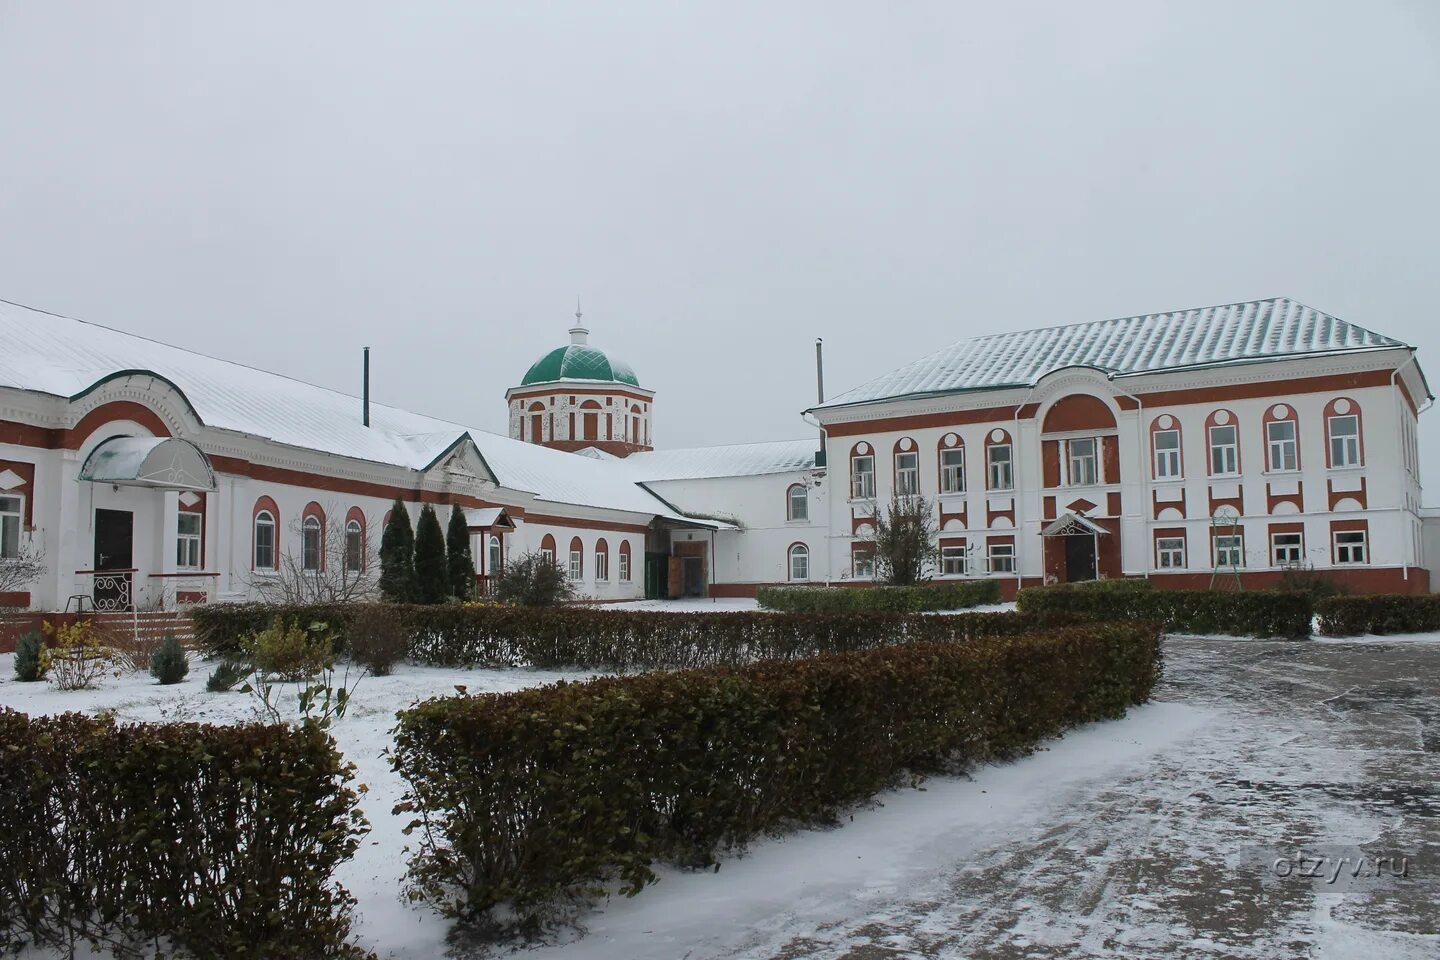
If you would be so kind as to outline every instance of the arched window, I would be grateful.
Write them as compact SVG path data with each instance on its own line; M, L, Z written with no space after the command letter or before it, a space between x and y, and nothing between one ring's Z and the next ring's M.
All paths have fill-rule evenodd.
M630 441L636 444L641 444L641 426L640 407L637 405L632 405L630 409L631 432Z
M356 520L352 519L347 522L345 532L345 571L350 572L358 572L362 570L364 561L363 534L362 525Z
M919 476L918 449L912 438L906 437L896 442L893 452L894 490L897 496L914 496L919 494Z
M490 575L498 575L503 572L503 545L500 536L491 534L488 540L488 559L487 570Z
M1268 471L1294 471L1300 468L1298 417L1293 407L1282 403L1273 406L1267 410L1264 418L1265 428L1267 467Z
M323 538L323 532L319 519L312 515L304 518L302 525L302 569L308 572L317 572L322 568Z
M852 447L850 459L850 498L857 500L875 500L875 460L873 447L864 441Z
M965 463L965 451L964 444L957 434L951 433L942 437L938 447L939 489L941 494L963 494L966 490Z
M1152 478L1158 480L1177 480L1183 478L1183 462L1181 448L1181 431L1179 422L1174 416L1163 414L1153 420L1151 426L1152 466Z
M1331 468L1361 467L1364 463L1360 410L1356 403L1348 398L1337 398L1328 404L1325 411L1327 439L1327 465ZM1408 454L1408 442L1404 446Z
M1014 461L1013 446L1010 434L1003 429L995 428L986 435L986 466L987 490L1007 491L1014 489Z
M603 537L596 541L595 554L594 579L598 582L609 582L609 552L608 543Z
M583 580L583 543L579 537L575 537L570 541L568 570L569 578L573 581Z
M540 443L544 441L543 430L545 406L538 402L530 404L528 416L529 424L529 441L535 443Z
M787 521L796 522L808 522L808 488L802 483L791 484L787 490L786 509Z
M1208 468L1210 476L1235 476L1239 474L1241 463L1239 445L1238 423L1234 413L1222 409L1212 413L1207 419Z
M253 529L252 540L252 568L258 571L274 571L278 568L279 547L279 523L280 513L274 500L267 496L261 496L257 500L253 509L252 520Z
M593 400L587 400L581 404L583 435L583 440L592 441L599 439L599 417L601 408L599 403Z
M808 581L810 577L810 555L808 547L801 542L790 546L788 553L789 581Z
M623 583L631 582L631 549L629 540L621 541L618 553L619 575L619 581Z
M541 554L552 564L557 563L557 547L555 539L552 535L547 534L542 538L540 550Z

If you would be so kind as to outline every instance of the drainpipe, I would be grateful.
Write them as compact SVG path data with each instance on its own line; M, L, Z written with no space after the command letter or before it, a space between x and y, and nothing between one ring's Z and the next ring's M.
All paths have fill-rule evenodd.
M1154 547L1154 539L1151 526L1153 499L1151 495L1149 475L1151 468L1146 448L1146 442L1149 431L1144 422L1144 408L1143 399L1137 395L1121 390L1121 394L1133 400L1137 405L1137 448L1140 473L1142 500L1142 531L1147 534L1144 555L1144 576L1147 580L1151 578ZM1109 379L1114 386L1115 380L1113 374ZM1122 494L1122 521L1123 519L1123 492ZM1122 556L1122 573L1123 577L1123 554ZM1183 445L1181 455L1183 464Z
M833 498L833 494L826 497L827 515L825 521L825 541L826 545L825 556L824 581L826 586L830 586L833 581L831 574L831 557L833 553L833 540L837 539L833 531L833 508L829 501ZM821 450L826 451L826 432L812 414L807 411L801 413L801 418L818 429L821 440ZM828 453L827 451L825 468L827 480L829 478ZM829 490L834 491L835 487L833 481Z
M1016 455L1019 449L1020 423L1020 411L1033 400L1033 395L1037 385L1033 385L1028 389L1024 402L1016 406L1013 421L1014 431L1012 437L1012 489L1016 536L1016 545L1014 562L1017 585L1017 594L1023 587L1023 571L1019 553L1023 529L1020 491L1016 487L1014 472L1017 465ZM1045 563L1043 537L1041 551L1041 581L1043 585L1045 578L1044 567ZM1041 467L1043 484L1043 443L1041 451ZM986 480L988 489L988 463L986 469L987 473ZM988 501L986 506L988 530ZM985 447L982 443L982 454Z

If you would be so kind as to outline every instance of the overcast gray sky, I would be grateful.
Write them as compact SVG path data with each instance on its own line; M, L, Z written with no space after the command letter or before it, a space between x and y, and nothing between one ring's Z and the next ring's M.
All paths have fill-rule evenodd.
M156 2L0 0L0 297L128 330L338 388L358 391L360 346L374 346L377 399L503 432L503 393L540 353L562 343L579 293L596 343L630 362L657 395L656 441L674 446L806 436L798 411L814 399L812 338L824 335L832 394L967 335L1281 295L1415 344L1439 387L1440 2L970 3L800 3ZM1429 502L1440 502L1440 413L1423 424Z

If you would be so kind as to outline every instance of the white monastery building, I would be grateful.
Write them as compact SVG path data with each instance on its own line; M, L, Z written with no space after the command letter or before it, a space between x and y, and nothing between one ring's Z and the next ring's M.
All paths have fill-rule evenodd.
M423 504L465 511L482 593L509 558L530 550L547 552L597 601L680 595L743 596L770 582L868 583L873 516L897 494L932 504L942 549L937 578L998 578L1008 596L1019 586L1110 577L1149 577L1162 586L1270 585L1292 567L1312 568L1362 591L1423 592L1429 589L1416 440L1417 417L1433 400L1412 346L1282 298L979 337L955 344L804 411L825 438L680 450L656 448L651 426L655 396L626 364L592 345L578 313L567 344L543 355L507 393L509 437L472 429L88 323L0 302L0 564L42 552L46 572L0 604L35 609L164 609L257 596L286 572L373 566L381 530L397 495L416 516Z

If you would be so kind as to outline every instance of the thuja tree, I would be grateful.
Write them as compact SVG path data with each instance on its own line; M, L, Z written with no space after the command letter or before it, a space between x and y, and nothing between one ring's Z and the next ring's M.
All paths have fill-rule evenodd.
M379 586L384 599L391 602L403 603L414 602L418 596L414 559L415 537L408 510L402 500L398 496L393 504L382 537L379 555L381 570Z
M914 585L928 580L938 558L937 528L931 502L922 497L893 495L887 508L875 508L873 543L876 579L882 583L901 586Z
M441 604L449 595L450 587L447 570L444 534L433 506L426 504L422 510L416 526L414 549L414 567L418 602L425 604Z
M446 534L446 552L448 569L449 595L464 600L473 595L476 574L469 530L464 511L458 506L452 506Z

